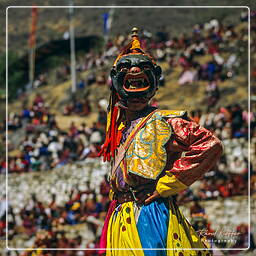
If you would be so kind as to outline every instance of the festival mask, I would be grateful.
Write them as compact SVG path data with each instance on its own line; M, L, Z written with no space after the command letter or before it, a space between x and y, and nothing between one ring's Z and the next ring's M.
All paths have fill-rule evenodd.
M110 161L115 155L117 147L120 143L122 131L122 120L124 113L124 109L128 108L127 101L132 98L138 98L144 101L149 101L154 95L158 86L158 81L162 72L160 67L155 63L154 59L141 48L137 28L132 28L132 40L120 53L116 59L110 74L112 81L111 94L108 109L108 120L106 128L106 138L101 150L100 155L104 155L104 160Z
M124 56L117 61L116 67L112 69L110 74L112 81L113 85L121 99L126 101L130 98L141 98L141 97L149 99L153 97L157 89L159 79L161 75L161 68L153 63L150 57L144 54L136 53L137 54L132 53Z

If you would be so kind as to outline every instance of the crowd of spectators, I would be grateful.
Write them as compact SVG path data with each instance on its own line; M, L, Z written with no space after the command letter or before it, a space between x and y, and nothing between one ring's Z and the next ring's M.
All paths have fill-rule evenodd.
M98 159L88 159L87 163L83 162L76 166L72 165L68 165L48 173L38 180L28 174L15 176L9 185L8 234L9 240L14 247L32 247L71 248L75 247L88 248L98 247L98 243L109 202L108 196L110 188L107 179L108 164L107 166ZM1 206L1 231L3 236L5 231L5 211L2 205L5 206L5 199L3 198ZM19 241L23 236L24 243ZM90 255L95 255L95 251L92 251ZM26 186L30 187L29 191ZM66 243L62 243L64 239ZM16 241L14 246L13 241Z
M20 141L19 148L19 154L9 157L8 166L9 173L16 173L34 171L47 170L60 167L68 163L84 159L87 157L97 157L104 137L104 129L106 118L100 118L101 112L99 112L99 118L102 122L94 122L92 126L88 127L85 122L78 126L75 122L71 122L68 131L61 130L58 126L54 115L50 113L49 108L45 106L43 98L38 94L33 102L33 105L30 109L24 108L21 115L16 115L20 122L19 128L24 127L26 136ZM2 160L1 169L0 173L5 171L5 160Z
M69 200L63 205L59 205L56 201L56 194L52 194L52 198L50 203L41 202L34 194L31 198L24 206L21 210L18 215L14 213L13 208L9 206L9 231L8 235L10 240L14 238L18 234L25 234L30 238L34 236L39 232L45 234L44 238L41 236L37 237L35 241L35 246L38 248L44 245L43 247L54 248L72 248L76 247L71 240L66 239L66 243L62 243L62 241L65 237L65 230L63 226L68 225L72 226L87 223L88 227L97 241L101 235L101 231L109 202L107 199L110 188L105 179L100 183L100 190L99 194L89 188L83 191L77 190L71 190L69 197L68 195ZM82 236L78 241L82 242ZM57 239L60 235L62 239ZM86 246L93 242L91 241Z
M74 100L70 103L64 106L63 114L67 116L76 114L82 116L88 116L91 112L91 107L89 99L86 97L82 100L78 100L80 99Z
M232 227L228 227L221 229L218 226L217 230L212 227L213 222L212 224L209 220L205 208L201 205L197 199L195 199L190 206L189 210L191 219L191 223L193 227L204 242L214 249L217 244L219 245L216 247L229 248L251 248L247 251L253 252L255 248L255 244L253 235L252 231L249 231L249 227L248 223L240 223ZM236 254L233 250L228 253L231 255ZM215 246L215 241L218 241ZM248 239L250 235L250 240Z
M217 166L205 175L197 184L178 195L177 199L180 204L196 200L201 201L248 194L248 169L249 169L247 148L248 140L248 124L250 119L251 134L256 135L256 117L254 112L249 113L242 105L236 104L217 108L221 95L219 87L224 80L232 78L238 75L240 61L239 56L246 48L246 31L242 29L241 33L235 33L235 26L225 26L219 21L214 19L209 22L201 25L195 25L191 35L182 34L178 37L170 38L168 33L163 29L156 34L155 38L147 31L142 31L142 44L158 62L167 62L171 73L176 66L181 70L178 81L181 86L193 84L199 81L206 81L205 94L207 106L206 111L197 109L189 113L192 119L213 132L222 140L225 147L225 152ZM24 108L21 115L10 113L7 123L9 130L26 129L26 137L19 143L19 155L9 157L8 173L16 173L42 171L58 168L90 158L96 158L104 138L104 126L106 122L106 108L99 104L98 119L90 128L84 123L78 126L72 121L67 132L60 129L54 116L42 97L39 93L34 100L31 108ZM24 233L30 237L35 237L34 247L83 248L97 248L102 227L109 202L108 198L109 186L105 177L100 186L99 192L89 189L72 191L67 201L61 205L56 203L56 195L52 194L52 199L50 203L41 202L36 195L31 196L31 200L17 213L10 206L9 213L9 239L13 239L17 234ZM95 83L99 86L110 85L108 74L103 68L113 63L113 58L125 44L127 38L120 34L107 42L105 50L101 53L89 52L77 66L77 72L88 71L88 77L77 82L77 88L83 90ZM68 234L61 226L77 225L87 223L94 234L94 239L85 245L81 236L77 234L73 238L68 238ZM85 116L92 112L88 96L81 101L77 100L70 103L64 107L63 114L67 115L76 114ZM57 79L66 80L70 73L69 65L65 64L57 70ZM43 252L27 252L22 255L73 255L69 251ZM92 256L97 255L97 251L77 251L75 255L83 256L87 255ZM234 48L239 50L231 54L226 60L221 56ZM1 215L0 235L4 235L4 215ZM208 61L202 64L199 59L207 55L211 57ZM2 160L0 172L4 172L6 167L6 161ZM160 85L165 86L165 77L162 75ZM190 214L197 208L204 211L196 204ZM255 183L255 174L252 170L252 179ZM247 18L243 18L240 22L246 22ZM159 105L154 100L152 104Z
M239 73L239 67L247 62L246 58L240 58L247 51L248 41L248 33L246 25L237 32L235 24L225 25L215 18L203 24L196 24L193 28L191 33L183 34L171 37L165 27L159 29L154 35L146 30L141 31L141 43L143 48L147 50L159 63L166 62L170 65L166 73L172 72L178 68L179 76L178 82L181 86L187 84L196 84L200 81L208 82L205 86L206 103L208 106L209 110L215 107L220 98L219 84L228 79L236 77ZM109 71L114 59L125 45L128 39L128 35L117 34L114 38L111 38L106 42L105 47L100 53L93 49L83 56L80 56L77 61L76 70L78 75L77 90L84 91L91 85L95 83L98 85L110 85ZM90 111L90 103L87 98L77 102L72 102L64 107L63 113L68 115L70 114L87 115ZM66 81L70 75L70 68L69 63L65 63L56 71L56 81ZM165 72L160 79L160 86L164 86L165 82ZM86 78L80 75L84 72L87 72ZM241 19L241 23L245 23L244 19Z
M247 62L246 58L242 57L247 50L248 42L248 35L247 26L243 26L238 33L235 24L225 25L215 18L203 24L196 24L193 28L191 33L184 33L176 37L171 37L165 27L159 29L154 35L146 30L141 31L141 42L142 48L146 49L159 63L164 62L168 62L168 69L163 74L160 79L160 86L165 86L165 75L177 69L179 73L178 84L182 85L196 85L200 81L205 82L205 100L209 111L213 109L218 103L221 93L219 88L224 81L238 76L242 65L246 66ZM106 43L103 51L99 52L92 50L78 59L76 69L78 74L88 72L86 78L79 78L77 84L77 90L81 89L85 91L91 85L95 83L98 85L110 85L109 71L114 59L125 45L128 39L128 35L117 34L114 38L109 39ZM80 102L75 102L65 105L64 114L77 113L78 115L90 113L90 103L87 99ZM63 77L67 78L70 74L70 68L68 62L58 69L56 76L58 81ZM241 18L240 22L246 24L245 20Z

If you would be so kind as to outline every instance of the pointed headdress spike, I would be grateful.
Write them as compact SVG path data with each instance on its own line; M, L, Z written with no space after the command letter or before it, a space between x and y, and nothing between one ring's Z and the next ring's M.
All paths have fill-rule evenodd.
M139 29L135 27L133 27L132 30L131 36L134 37L134 36L138 37L138 33Z
M141 49L140 40L139 42L138 30L139 32L138 28L134 27L132 30L131 36L132 38L132 45L130 49L132 53L136 53L140 52L143 53L145 52Z
M126 47L124 47L120 53L115 61L113 66L114 66L115 68L116 64L121 57L128 54L138 53L142 53L145 54L145 53L141 48L141 47L138 34L139 29L135 27L134 27L131 32L131 36L132 40Z
M131 37L132 39L128 45L124 47L116 59L113 65L114 69L119 59L125 55L140 53L149 56L152 61L155 65L155 61L150 55L150 54L145 52L141 47L140 41L139 38L139 30L137 27L133 27L131 33Z

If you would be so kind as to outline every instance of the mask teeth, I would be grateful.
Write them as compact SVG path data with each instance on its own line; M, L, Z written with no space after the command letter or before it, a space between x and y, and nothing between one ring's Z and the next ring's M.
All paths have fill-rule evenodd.
M143 88L144 83L144 79L143 78L139 78L135 79L137 78L131 78L133 79L128 79L128 86L125 87L129 89L134 89Z

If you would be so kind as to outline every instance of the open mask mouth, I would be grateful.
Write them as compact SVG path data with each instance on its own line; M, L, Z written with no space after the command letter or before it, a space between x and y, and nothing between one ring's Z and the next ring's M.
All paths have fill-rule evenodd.
M133 74L135 73L129 73L125 75L123 86L124 90L130 92L136 92L145 91L150 88L149 80L148 79L144 72Z

